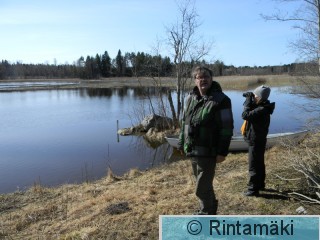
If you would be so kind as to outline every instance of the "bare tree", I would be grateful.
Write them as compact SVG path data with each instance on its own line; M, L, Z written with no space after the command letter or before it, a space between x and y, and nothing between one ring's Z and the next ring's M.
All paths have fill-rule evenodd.
M177 103L176 108L173 103L171 93L167 93L169 94L168 98L174 122L177 123L180 117L181 111L183 109L183 105L188 79L190 80L190 72L192 67L192 63L199 61L204 57L208 55L212 46L212 41L205 42L202 37L197 32L200 26L199 17L196 10L194 0L182 0L177 2L179 12L177 21L171 25L166 27L168 44L172 54L176 72Z
M152 80L152 84L156 87L162 87L162 79L160 75L163 67L163 62L165 59L161 58L163 43L166 45L172 55L176 74L175 84L177 92L177 105L175 106L170 90L168 89L167 94L163 95L162 91L159 92L157 109L162 116L168 116L167 109L170 109L173 120L174 127L178 127L180 117L184 102L185 94L189 88L188 83L193 83L190 80L190 73L194 63L201 61L204 57L208 55L212 47L212 41L204 41L204 38L196 32L200 26L198 15L195 8L195 0L177 0L178 11L178 17L176 22L166 28L167 35L165 41L157 40L152 49L155 57L152 61L152 66L149 66L151 71L147 71L146 73ZM151 101L149 101L152 108L153 114L156 114L155 109ZM168 100L164 100L166 96Z
M299 57L303 62L295 65L300 69L296 70L299 75L298 79L305 91L304 93L311 97L320 98L320 88L319 84L320 74L320 0L273 0L279 3L291 4L289 3L299 4L293 12L289 13L285 13L279 10L271 15L261 15L265 20L283 22L289 21L294 23L293 28L299 31L298 39L290 43L291 49L297 53ZM314 142L318 142L319 135L317 133L313 139L301 144L300 147L286 143L286 158L290 159L290 163L295 171L303 175L307 181L305 184L306 188L311 189L311 193L314 197L307 196L304 194L294 192L290 194L310 202L319 204L320 195L319 190L320 185L319 170L319 164L320 158L319 149ZM308 107L312 107L312 111L320 112L319 105L315 106L304 106L304 110L308 111ZM302 88L298 90L300 93Z
M295 10L290 13L286 12L283 10L278 10L271 15L267 15L261 14L262 18L268 21L272 20L282 22L292 22L294 29L298 30L299 34L297 40L290 42L290 48L297 53L299 58L304 61L309 63L313 62L317 64L317 74L320 74L320 1L318 0L273 0L278 3L291 4L297 4Z
M295 4L296 8L290 13L279 10L270 15L261 14L262 18L268 21L289 22L293 22L293 28L299 32L298 38L295 40L290 42L290 47L297 55L301 62L296 64L295 73L299 75L297 79L300 84L301 82L301 89L303 92L311 97L320 98L320 88L319 84L320 74L320 0L272 0L278 3L289 4ZM312 78L309 76L315 76Z

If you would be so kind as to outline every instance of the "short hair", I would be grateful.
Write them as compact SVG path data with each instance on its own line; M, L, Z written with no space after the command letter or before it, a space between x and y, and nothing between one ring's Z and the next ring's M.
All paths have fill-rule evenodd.
M208 68L203 66L197 66L193 68L192 73L192 77L195 78L196 78L196 76L200 73L208 75L211 77L213 76L213 75L212 71Z

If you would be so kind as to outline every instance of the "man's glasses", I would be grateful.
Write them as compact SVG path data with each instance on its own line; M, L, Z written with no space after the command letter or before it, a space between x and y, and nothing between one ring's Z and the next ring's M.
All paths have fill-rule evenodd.
M211 76L205 75L201 76L196 76L196 80L207 79L211 78L209 77Z

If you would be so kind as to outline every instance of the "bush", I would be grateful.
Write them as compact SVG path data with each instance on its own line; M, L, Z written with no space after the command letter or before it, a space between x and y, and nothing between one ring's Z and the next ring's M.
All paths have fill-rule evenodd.
M289 163L289 167L293 170L292 174L301 176L300 187L299 192L291 192L290 194L302 200L314 203L320 204L320 148L319 144L320 136L320 132L316 132L308 135L304 140L298 144L296 144L289 142L283 142L282 144L285 149L285 155Z

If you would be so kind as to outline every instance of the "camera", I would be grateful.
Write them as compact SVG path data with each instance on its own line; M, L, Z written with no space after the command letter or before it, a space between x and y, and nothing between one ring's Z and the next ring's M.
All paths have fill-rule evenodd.
M190 137L194 137L196 134L196 128L195 127L191 125L188 130L188 136Z
M197 123L195 124L191 124L189 127L188 132L188 136L193 138L197 136L199 132L199 126L201 126Z
M243 97L250 97L250 98L254 96L253 92L245 92L247 93L243 93Z

